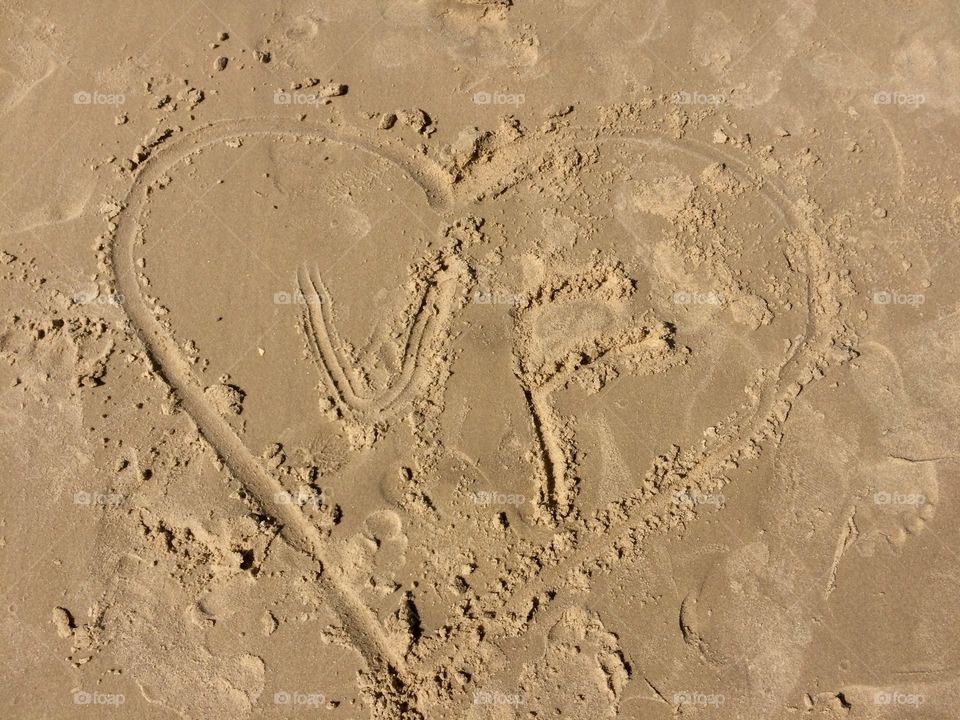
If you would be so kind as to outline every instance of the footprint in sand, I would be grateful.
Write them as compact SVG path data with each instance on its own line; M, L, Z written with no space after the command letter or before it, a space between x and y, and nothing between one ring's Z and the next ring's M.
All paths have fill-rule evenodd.
M813 634L804 604L798 602L809 585L804 574L760 541L741 546L715 565L699 587L684 598L680 610L680 628L687 645L712 667L700 680L701 693L724 695L723 717L772 717L788 696L796 681L796 674ZM722 689L731 687L745 688L734 695ZM683 697L682 688L673 690Z
M788 704L799 689L793 686L807 660L807 651L819 628L810 618L855 601L855 584L866 563L897 555L934 520L939 497L935 463L905 459L923 447L911 433L912 405L899 377L899 368L881 345L865 344L860 357L840 373L838 387L819 386L797 400L789 417L782 442L774 455L774 479L759 506L762 534L717 563L700 587L683 602L681 626L688 643L718 668L726 685L740 683L754 689L746 696L728 699L727 707L763 717ZM859 717L906 717L887 708L861 705ZM834 695L820 699L817 712L848 711ZM869 402L887 410L867 418L857 410ZM834 604L838 587L844 590L838 604Z
M915 408L915 403L905 384L901 365L888 347L879 343L867 343L862 346L862 356L853 364L857 371L852 374L852 385L862 402L873 401L879 408L869 437L861 441L859 477L866 491L858 504L854 518L859 536L855 547L862 555L871 556L887 545L896 554L912 536L922 533L934 519L939 498L939 486L936 463L932 457L938 453L925 451L927 446Z
M389 595L397 590L396 573L405 565L408 539L402 528L402 521L396 513L390 510L379 510L369 514L364 521L362 531L356 534L348 544L345 554L347 558L349 576L358 584L378 594Z
M960 680L951 679L941 681L921 683L907 682L896 684L844 686L839 692L826 692L814 695L807 695L804 700L804 708L811 717L821 719L868 720L905 720L912 718L927 720L954 720L957 716L956 699L960 691Z
M523 711L534 717L562 717L572 708L577 708L582 717L601 718L616 718L624 689L631 676L631 668L620 649L617 636L607 631L597 615L580 607L573 607L565 611L547 634L547 648L536 662L525 665L520 675L519 696Z
M914 462L891 456L886 460L868 466L864 469L872 478L874 490L857 508L855 519L859 536L856 547L858 552L865 556L872 556L886 546L896 553L913 537L923 532L935 516L939 493L935 467L931 464Z

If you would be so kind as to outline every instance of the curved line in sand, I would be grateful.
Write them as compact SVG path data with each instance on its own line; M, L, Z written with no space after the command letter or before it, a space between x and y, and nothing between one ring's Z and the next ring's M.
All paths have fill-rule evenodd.
M772 416L776 402L782 396L778 392L802 371L802 354L811 354L810 347L816 343L816 323L820 314L811 296L811 277L817 264L811 253L812 248L808 245L804 248L807 259L807 320L802 339L776 369L776 378L761 389L760 396L747 422L750 428L706 450L698 462L690 469L685 478L708 476L745 450L763 433L764 427ZM594 559L617 540L641 528L656 511L666 510L674 502L670 492L661 492L655 509L639 501L639 496L629 496L615 505L626 503L624 516L619 518L619 507L613 517L614 521L599 538L591 533L585 533L590 539L561 563L543 570L532 583L523 586L522 591L510 598L509 607L528 602L551 583L560 581L564 572ZM788 196L778 185L764 175L764 188L757 189L781 214L785 222L801 230L811 244L823 246L823 241L792 208ZM712 149L708 152L694 153L708 160L716 161L718 155L743 175L750 178L750 168L737 158ZM792 364L797 369L788 380L784 380L784 373ZM828 341L833 337L829 335L819 340ZM822 247L818 247L819 253L826 250ZM615 138L629 140L634 138Z
M426 381L429 363L424 361L424 353L451 316L454 294L447 289L454 286L463 268L452 269L451 264L457 261L448 256L448 264L434 273L427 288L419 295L412 321L407 329L400 369L387 389L377 395L362 396L356 391L347 369L350 365L339 350L340 340L331 314L332 302L317 269L300 273L300 286L303 294L317 300L307 304L304 314L303 326L321 372L336 395L340 404L350 411L368 416L368 421L375 421L403 407L415 398L417 390Z
M752 410L746 413L745 423L748 427L728 438L721 438L701 453L700 457L684 475L684 480L707 477L719 470L731 459L741 456L750 446L764 438L775 416L776 405L785 395L784 388L801 377L805 368L821 365L814 356L817 349L826 349L836 333L829 328L830 309L837 301L830 293L829 275L834 271L828 263L829 251L825 242L796 210L787 192L775 181L737 157L690 138L684 141L700 150L683 147L664 136L651 132L649 137L639 137L634 133L614 133L597 137L588 127L575 129L593 135L591 139L601 144L605 142L635 142L647 145L670 145L678 151L697 156L709 162L723 161L745 178L758 177L764 181L757 191L777 212L786 225L799 231L805 240L803 247L806 264L804 269L807 315L802 336L779 365L767 370L776 376L761 388ZM609 504L603 512L609 524L600 531L589 527L574 528L571 551L544 564L534 578L480 604L476 609L476 617L483 617L484 612L526 614L533 600L552 587L557 592L549 602L554 602L562 596L562 581L566 573L595 561L611 546L632 536L639 542L651 529L646 526L646 521L674 505L673 488L666 487L652 500L644 502L638 493ZM456 647L470 638L471 626L461 623L451 629L440 651ZM423 657L414 672L428 674L435 671L439 651Z
M359 135L329 127L311 127L295 121L253 118L219 122L188 133L156 151L139 168L119 215L111 249L113 269L118 291L125 295L124 310L164 378L194 422L244 488L281 524L283 537L309 559L317 573L319 590L338 616L346 632L373 674L379 675L384 698L403 718L416 707L404 659L392 646L373 612L365 606L336 565L331 562L319 531L295 504L279 502L284 489L277 479L266 472L234 430L207 402L201 385L171 334L156 318L142 295L134 255L141 230L140 219L149 203L152 184L186 160L228 140L256 137L306 137L338 142L389 160L406 172L423 189L432 207L442 207L450 197L425 169L408 164L396 151L373 147ZM386 695L389 687L395 695Z

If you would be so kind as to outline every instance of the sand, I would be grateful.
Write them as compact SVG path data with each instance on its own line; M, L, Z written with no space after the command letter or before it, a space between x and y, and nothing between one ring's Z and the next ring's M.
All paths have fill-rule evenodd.
M0 389L3 718L309 718L375 719L956 718L960 678L960 526L951 488L960 468L960 177L960 22L951 3L872 4L483 0L95 3L9 1L0 8L4 37L0 81Z

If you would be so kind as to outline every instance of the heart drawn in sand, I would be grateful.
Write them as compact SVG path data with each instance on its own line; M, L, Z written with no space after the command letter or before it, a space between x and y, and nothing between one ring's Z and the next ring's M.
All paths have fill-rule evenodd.
M135 257L142 230L141 220L159 183L213 147L249 138L310 138L367 153L393 163L420 186L430 206L441 215L480 207L476 185L462 193L438 165L401 147L372 143L361 133L332 125L309 127L291 119L226 120L186 134L161 148L142 165L117 220L112 256L118 292L125 297L124 309L181 405L251 497L283 527L282 535L316 573L318 590L337 615L348 638L362 656L380 693L375 701L398 717L416 717L416 679L435 676L451 649L469 644L485 614L530 615L530 608L554 598L570 571L602 566L601 556L612 546L690 517L690 489L719 486L730 463L750 455L776 427L796 386L811 378L830 337L831 284L825 244L773 181L761 182L737 159L691 141L682 147L660 135L603 135L599 144L616 182L607 196L608 232L619 232L636 242L654 280L641 288L615 261L572 268L532 283L515 301L514 375L527 403L535 439L534 458L538 521L556 532L537 574L502 583L497 593L484 593L474 616L455 619L441 637L424 640L418 653L403 652L357 592L317 526L252 452L234 428L212 404L187 357L146 297ZM682 324L664 315L683 315L663 302L644 317L623 315L624 323L608 332L591 332L575 343L550 330L554 314L587 308L599 301L625 301L681 281L657 273L658 253L672 251L668 243L647 245L640 218L671 222L690 205L676 200L688 192L686 174L666 166L681 154L700 173L695 182L733 203L744 192L757 194L771 216L777 215L802 267L792 292L806 301L804 331L774 365L760 368L748 402L732 412L727 427L715 428L700 448L664 454L635 490L590 514L580 512L571 430L552 398L575 381L601 386L616 374L657 375L672 373L686 361ZM323 275L309 257L297 268L298 290L306 301L299 316L332 411L361 438L358 445L375 441L378 422L410 408L420 393L438 378L425 358L437 356L451 319L463 306L475 284L473 268L455 240L425 260L414 288L397 371L382 392L370 393L358 384L338 336ZM702 267L724 282L721 294L733 313L762 324L764 316L743 283L717 259L705 259ZM532 145L517 152L510 173L519 176L535 173L528 158L549 144Z

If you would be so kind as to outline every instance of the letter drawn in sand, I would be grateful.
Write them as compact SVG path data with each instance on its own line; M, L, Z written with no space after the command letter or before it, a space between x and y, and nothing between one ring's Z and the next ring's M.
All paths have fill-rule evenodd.
M672 329L663 322L642 323L631 320L625 327L611 332L600 330L551 350L538 343L534 326L536 314L546 308L556 309L574 303L602 308L604 304L628 298L635 292L633 283L619 265L596 265L587 271L553 278L522 298L515 314L517 337L514 352L514 371L522 387L531 416L537 445L536 481L542 520L555 524L575 514L575 500L579 481L576 474L576 448L571 425L556 411L550 396L574 380L593 385L596 390L622 370L637 374L647 374L663 372L684 360L684 351L675 348L672 341Z
M372 444L394 416L410 407L434 376L443 357L449 323L459 297L458 290L467 275L467 264L453 253L442 253L430 269L415 273L414 301L407 311L405 330L400 340L399 369L384 386L366 390L360 390L360 370L344 355L342 341L333 322L331 297L316 266L311 271L304 267L298 273L301 293L312 300L304 305L302 327L329 394L327 402L347 425L351 443L360 447Z

